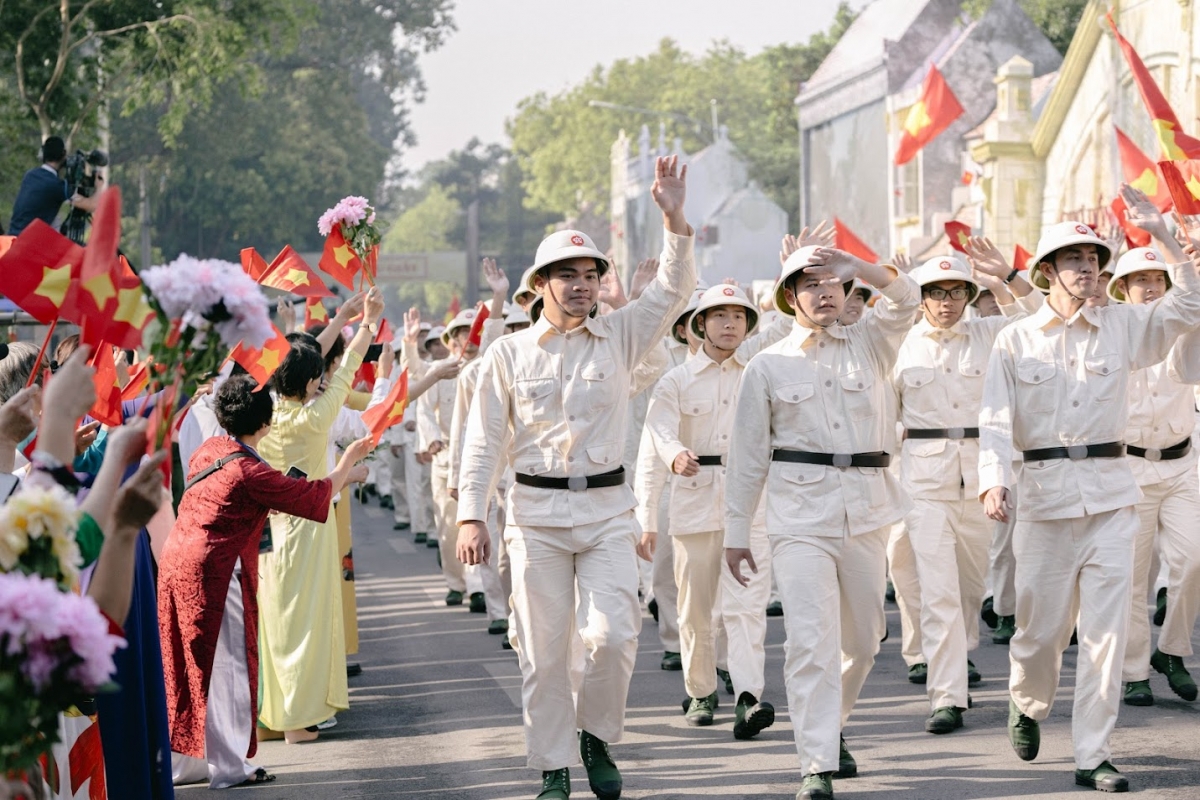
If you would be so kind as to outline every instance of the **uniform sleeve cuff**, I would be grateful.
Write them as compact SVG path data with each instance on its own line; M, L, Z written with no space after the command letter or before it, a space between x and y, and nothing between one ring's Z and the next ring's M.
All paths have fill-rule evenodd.
M657 449L663 461L669 474L673 474L673 465L678 455L686 451L688 448L678 442L673 442Z
M487 502L481 502L471 494L460 492L460 498L458 506L457 524L461 526L464 522L471 521L478 521L487 524Z
M725 549L750 549L750 530L748 526L736 525L731 525L727 523L724 545Z

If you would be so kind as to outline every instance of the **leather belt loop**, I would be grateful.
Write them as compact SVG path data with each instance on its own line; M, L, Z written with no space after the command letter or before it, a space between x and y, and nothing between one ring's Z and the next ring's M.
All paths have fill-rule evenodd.
M609 472L598 475L588 476L558 477L537 476L520 473L516 473L515 477L516 483L536 488L574 491L584 491L589 489L619 486L625 483L625 472L623 466Z
M956 427L952 428L930 429L907 429L906 437L912 439L946 439L955 440L979 438L981 430L977 427Z
M726 456L716 455L699 455L697 459L699 466L726 466Z
M1191 452L1192 444L1190 437L1167 448L1162 449L1150 448L1143 448L1130 445L1126 449L1128 455L1139 457L1151 462L1177 460L1183 458Z
M831 454L782 449L777 449L772 452L772 461L792 463L801 463L821 465L843 468L849 467L872 468L886 468L890 465L891 455L885 452L860 453L856 454Z

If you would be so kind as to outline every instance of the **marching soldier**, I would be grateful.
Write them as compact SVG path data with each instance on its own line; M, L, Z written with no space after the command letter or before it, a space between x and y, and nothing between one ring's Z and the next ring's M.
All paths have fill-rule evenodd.
M1111 765L1109 740L1121 701L1121 663L1128 633L1133 547L1138 525L1135 506L1141 497L1122 444L1128 416L1127 391L1130 373L1162 361L1177 338L1200 324L1200 275L1175 244L1168 255L1175 291L1149 305L1087 306L1098 290L1098 274L1111 258L1111 247L1084 224L1066 221L1047 228L1039 242L1029 280L1049 296L1046 305L1034 315L1012 324L999 334L988 365L981 415L980 493L989 517L1003 522L1010 515L1013 454L1023 454L1013 549L1016 559L1017 631L1011 642L1009 738L1020 759L1034 760L1040 748L1039 721L1049 716L1058 686L1062 654L1077 622L1079 647L1073 720L1076 784L1106 791L1127 791L1129 781ZM1160 216L1132 203L1128 219L1163 241L1168 238Z
M540 800L567 800L570 790L569 767L583 761L592 791L603 800L617 800L623 781L607 747L621 738L640 625L634 498L621 466L629 394L634 372L684 305L695 284L693 232L683 215L686 168L678 169L677 158L659 158L652 194L664 217L664 248L658 275L638 300L608 315L593 318L608 260L582 233L566 230L550 235L538 249L532 284L543 300L541 316L531 328L498 341L486 354L468 421L460 481L459 556L471 565L491 558L486 510L505 462L515 469L505 533L512 569L514 627L523 680L524 721L529 766L543 771ZM570 653L578 620L584 623L578 631L586 649L586 666L577 699L572 696ZM582 606L577 617L574 599L577 587Z
M758 569L750 546L754 515L765 488L772 565L783 602L787 640L784 672L790 713L804 780L797 798L832 799L832 777L853 777L858 768L840 734L874 661L884 630L885 543L889 526L903 517L909 506L897 480L886 471L895 445L895 428L889 421L889 378L901 341L914 322L920 296L912 279L887 266L870 264L836 249L804 247L787 259L775 288L777 308L796 319L788 337L757 355L747 366L741 384L726 487L726 558L735 578L744 585L743 562L753 572ZM850 327L837 324L856 276L882 293L872 313Z
M919 630L932 712L924 727L929 733L944 734L962 727L962 712L969 707L968 684L981 680L967 654L979 645L979 607L984 594L991 526L977 502L978 448L978 416L987 361L994 339L1011 318L1040 308L1041 299L986 239L974 239L969 250L977 275L955 255L933 258L910 274L921 289L922 318L905 337L892 377L906 434L902 449L901 480L915 506L895 548L907 548L919 582ZM1005 316L964 318L964 313L982 284L990 289Z

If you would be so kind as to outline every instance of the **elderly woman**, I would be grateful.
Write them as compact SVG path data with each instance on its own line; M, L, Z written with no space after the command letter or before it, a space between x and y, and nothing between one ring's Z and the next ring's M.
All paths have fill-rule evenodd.
M370 439L354 441L326 478L311 480L286 476L266 463L255 449L271 428L274 405L270 392L256 390L254 379L242 374L226 380L213 400L216 417L229 436L209 438L192 456L178 518L162 553L159 582L159 611L175 782L208 779L213 789L271 781L273 777L246 760L256 753L255 727L258 683L258 622L256 598L260 547L269 512L283 512L322 526L329 518L330 498L348 483L365 478L366 468L355 464L370 450Z

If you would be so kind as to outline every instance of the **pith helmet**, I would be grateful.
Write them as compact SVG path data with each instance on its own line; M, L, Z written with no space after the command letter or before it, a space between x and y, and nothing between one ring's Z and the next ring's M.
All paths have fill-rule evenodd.
M426 331L422 343L427 346L430 341L441 340L446 329L442 326L435 326Z
M534 279L543 269L555 263L576 258L592 258L596 260L600 276L603 277L610 267L609 259L596 248L592 240L583 232L575 230L564 230L553 233L542 241L536 252L534 264L526 271L524 284L530 291L534 291Z
M1131 249L1118 260L1115 272L1107 287L1107 292L1110 298L1118 302L1125 303L1128 299L1123 291L1117 287L1117 280L1136 272L1148 270L1156 270L1163 271L1166 275L1166 282L1168 290L1172 287L1170 270L1163 257L1156 249L1149 247Z
M686 337L678 335L678 328L681 324L686 326L690 324L690 318L698 306L703 295L706 290L697 288L693 293L687 305L681 312L672 325L670 333L671 337L677 342L684 345L688 344Z
M792 276L810 265L809 260L813 253L819 248L815 246L807 246L799 249L790 256L782 266L781 273L774 287L774 297L777 310L789 316L795 316L794 310L786 300L785 287ZM843 283L844 294L848 295L855 288L852 280Z
M943 256L928 260L918 268L912 271L911 276L919 286L924 287L931 284L943 281L961 281L968 284L968 303L973 303L978 296L980 289L978 282L973 275L969 266L961 259L955 256Z
M516 306L510 313L505 316L504 323L506 327L514 325L529 325L532 321L529 315Z
M535 266L530 266L524 272L516 288L512 297L512 302L520 305L522 297L526 295L537 295L532 288L532 277L535 270Z
M703 330L699 324L699 314L708 310L723 306L740 306L746 310L747 329L745 334L749 335L756 327L759 315L757 309L741 288L726 284L720 284L705 290L700 296L697 306L690 316L689 326L693 334L700 339L705 338Z
M474 323L476 316L476 310L474 308L461 310L446 327L443 332L441 337L444 344L448 346L451 338L456 331L463 328L469 329Z
M1059 249L1080 244L1091 244L1096 246L1099 259L1099 266L1102 271L1111 259L1113 254L1110 245L1100 237L1088 226L1078 222L1067 221L1055 224L1045 229L1038 243L1035 255L1029 268L1028 278L1030 283L1043 292L1049 293L1050 285L1040 269L1041 262Z

